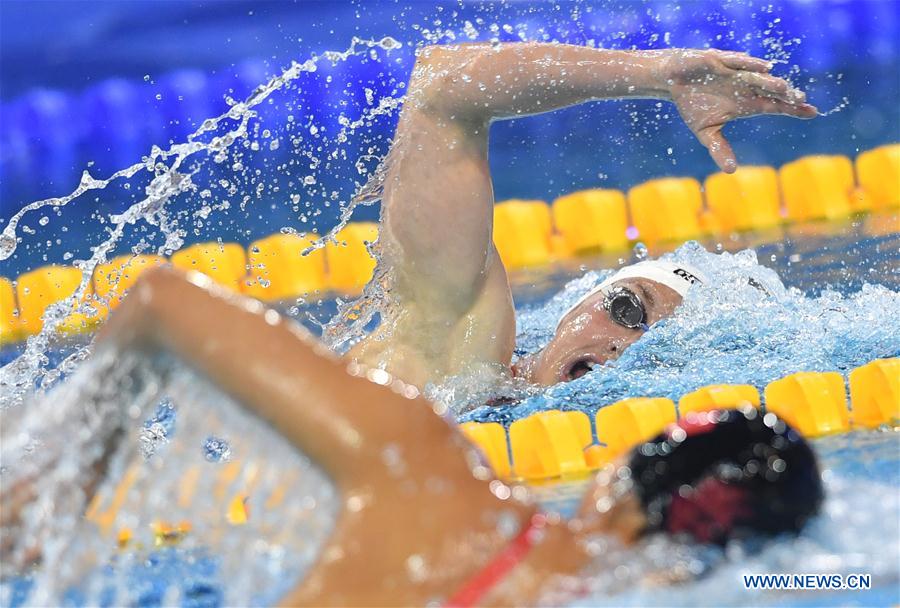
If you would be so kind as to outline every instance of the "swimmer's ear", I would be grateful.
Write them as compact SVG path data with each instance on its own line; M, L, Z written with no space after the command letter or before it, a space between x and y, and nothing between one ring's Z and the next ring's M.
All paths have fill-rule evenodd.
M721 170L726 173L734 173L737 167L736 157L730 144L722 133L722 127L719 125L701 129L698 134L698 138L704 146L708 149L711 156Z

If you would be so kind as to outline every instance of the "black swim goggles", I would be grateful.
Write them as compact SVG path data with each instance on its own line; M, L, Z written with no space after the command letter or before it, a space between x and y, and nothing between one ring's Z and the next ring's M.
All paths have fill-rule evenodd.
M614 322L629 329L649 329L646 320L646 311L643 304L634 292L625 287L615 286L607 292L602 305Z

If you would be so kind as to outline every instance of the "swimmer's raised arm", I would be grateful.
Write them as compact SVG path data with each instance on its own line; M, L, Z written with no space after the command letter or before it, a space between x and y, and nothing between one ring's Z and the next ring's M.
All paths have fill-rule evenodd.
M488 161L488 129L493 120L544 112L596 99L650 97L674 101L685 121L724 171L733 171L737 163L721 129L727 121L756 114L777 113L809 118L817 111L785 81L768 74L769 62L736 52L673 50L645 52L615 51L559 44L525 43L494 46L479 44L423 48L415 66L383 183L383 224L381 234L385 263L393 272L392 296L398 304L373 337L359 346L351 355L369 363L382 366L418 386L485 364L503 368L509 365L515 341L515 320L507 277L492 240L493 194Z
M725 123L733 119L762 114L783 114L800 118L810 118L816 115L815 107L807 104L803 93L791 87L786 80L770 75L771 63L740 52L709 50L673 49L654 51L623 51L550 43L526 43L501 45L463 45L459 47L434 47L424 52L439 57L428 61L453 66L443 76L440 93L430 102L478 120L509 118L545 112L591 100L618 98L653 98L673 101L688 125L710 152L723 171L733 171L737 164L734 156L720 132ZM437 74L441 70L432 68L425 73Z

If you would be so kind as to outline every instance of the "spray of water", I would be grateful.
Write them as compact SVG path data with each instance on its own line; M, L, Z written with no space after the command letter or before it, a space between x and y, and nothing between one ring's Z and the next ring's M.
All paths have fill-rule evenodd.
M591 413L622 398L641 395L667 397L677 400L680 396L705 385L724 383L763 385L797 371L847 371L877 358L900 356L900 327L884 320L900 316L900 293L881 285L864 285L860 291L845 295L828 289L814 299L795 288L787 288L774 271L760 264L754 251L746 250L736 254L708 252L697 243L687 243L668 257L701 268L710 281L690 291L674 316L656 324L617 359L599 367L579 379L543 390L516 394L522 401L510 406L470 409L472 404L458 403L456 407L468 419L505 421L547 409L577 409ZM590 272L568 283L563 290L547 301L518 313L518 346L526 352L537 352L552 338L557 318L577 300L609 275L611 271Z
M30 605L60 605L68 598L86 604L142 605L157 593L169 605L193 596L214 596L225 605L270 605L294 585L313 560L332 526L336 507L334 488L324 475L275 432L198 376L165 357L152 360L102 351L35 403L16 411L24 413L18 420L4 419L2 450L4 514L21 514L3 522L2 537L16 543L5 556L0 595L9 593L36 556L39 563L30 576ZM20 510L22 497L29 497L29 504Z
M84 298L96 267L104 262L122 238L127 228L143 221L159 226L165 235L165 242L160 248L160 252L177 250L184 243L180 233L168 228L165 219L167 203L181 194L198 190L191 178L192 171L183 169L194 156L211 157L217 163L223 163L233 145L247 138L251 121L257 116L256 107L304 73L315 72L320 61L338 62L374 49L389 51L400 47L400 43L388 36L379 40L354 38L349 48L342 52L328 52L301 63L294 62L288 69L256 88L245 101L233 104L228 111L217 117L208 119L182 143L175 144L164 150L155 146L141 162L116 172L107 179L97 180L85 172L79 186L69 195L36 201L25 206L14 215L0 234L0 260L7 259L15 252L18 240L16 230L24 215L46 207L61 208L91 191L103 190L113 183L131 178L144 170L153 176L145 191L145 197L132 205L125 212L108 217L111 227L107 238L96 246L90 259L79 264L82 276L79 286L71 296L48 307L43 317L43 329L39 334L29 338L25 352L12 363L0 369L0 386L5 391L0 406L19 405L38 380L46 388L60 377L72 371L77 363L87 357L87 352L77 352L54 370L45 370L48 359L45 355L60 324ZM322 247L350 218L356 203L350 203L340 221L314 248ZM386 113L397 108L402 100L383 101L370 115ZM341 142L365 121L361 120L345 125L338 137ZM98 312L89 302L79 307L86 314L93 316Z

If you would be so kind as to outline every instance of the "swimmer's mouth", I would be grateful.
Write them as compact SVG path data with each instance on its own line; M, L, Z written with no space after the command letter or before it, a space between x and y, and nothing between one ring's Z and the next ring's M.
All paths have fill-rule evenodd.
M566 382L574 380L583 376L600 364L598 360L592 357L582 357L564 367L560 380Z

